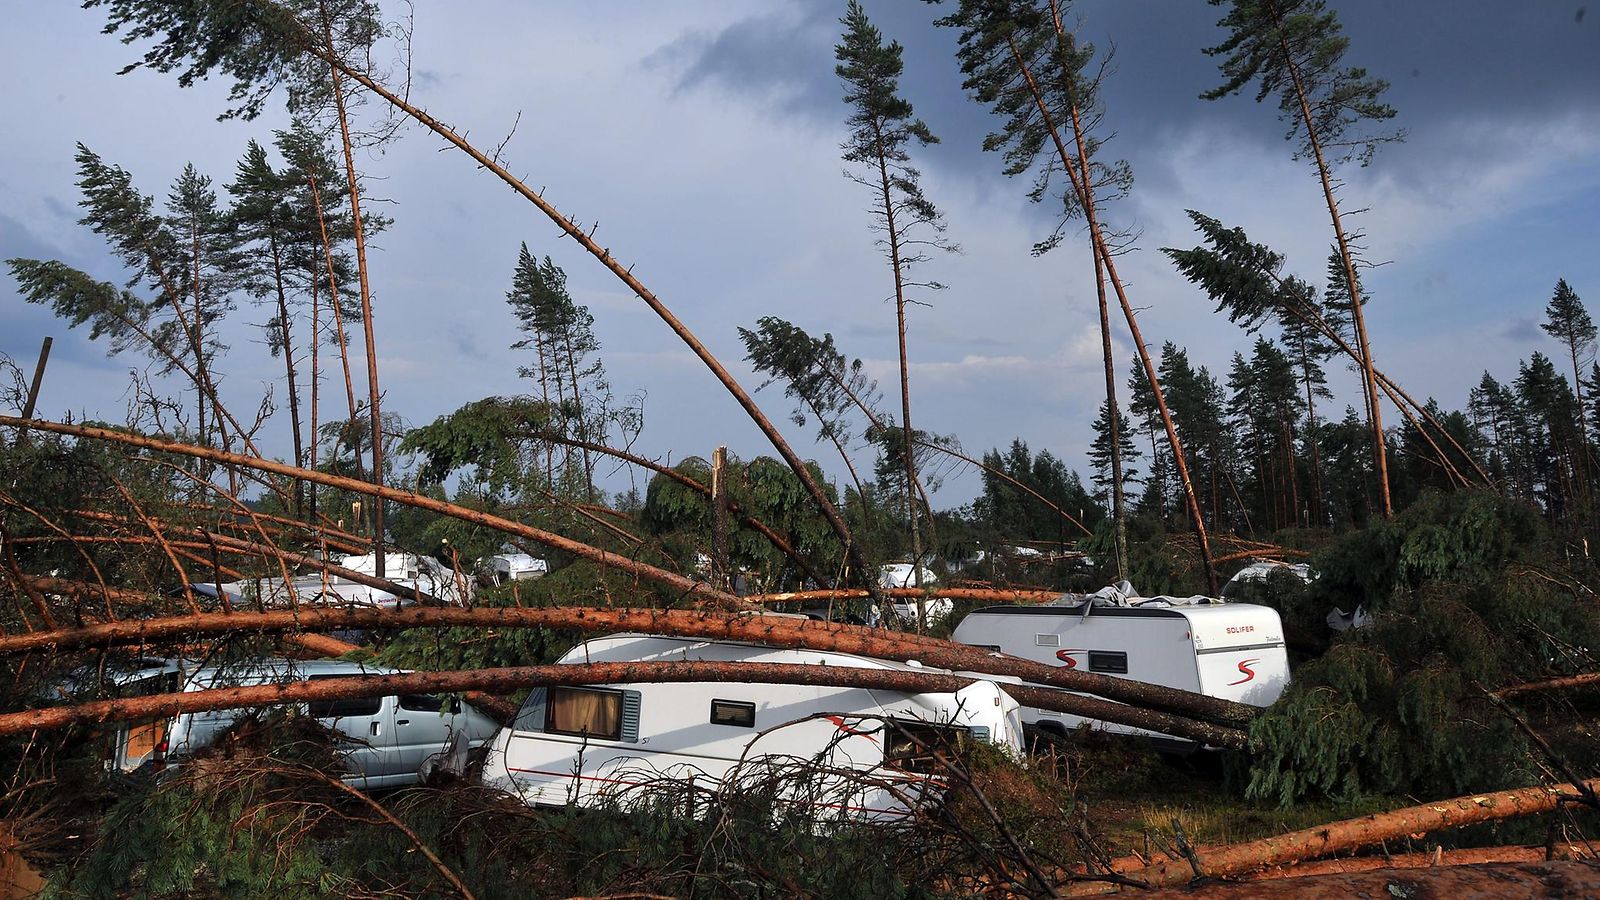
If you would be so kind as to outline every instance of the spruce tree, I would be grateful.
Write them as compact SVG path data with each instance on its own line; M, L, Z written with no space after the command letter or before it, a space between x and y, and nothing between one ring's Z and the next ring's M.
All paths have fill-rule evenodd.
M846 32L836 48L836 75L845 82L850 136L842 146L844 161L860 168L846 173L849 178L873 192L872 225L892 271L898 340L902 430L913 435L906 336L906 306L917 300L909 293L918 288L933 290L942 287L935 281L911 281L910 270L930 258L923 248L954 249L943 238L946 227L942 215L921 189L919 170L910 165L909 146L937 144L938 139L921 119L915 118L912 104L899 95L899 78L903 71L902 48L898 42L886 43L857 1L851 0L841 22ZM900 441L915 585L921 587L921 538L916 497L917 471L912 441ZM919 629L926 626L919 602Z
M1388 487L1386 446L1370 342L1360 304L1354 299L1361 297L1352 242L1336 199L1333 166L1340 159L1369 163L1379 143L1400 139L1400 135L1376 132L1365 126L1394 118L1395 110L1380 99L1389 85L1360 68L1341 66L1349 44L1334 13L1327 10L1322 0L1209 0L1214 5L1228 4L1228 12L1218 24L1229 32L1225 41L1204 51L1209 55L1224 57L1219 64L1225 83L1200 95L1213 101L1255 85L1257 102L1274 95L1279 103L1280 119L1290 124L1286 139L1297 141L1296 159L1311 159L1318 175L1334 233L1360 358L1377 470L1380 505L1384 517L1392 513Z
M1092 475L1090 480L1098 489L1097 497L1111 510L1113 491L1113 479L1120 474L1124 494L1128 486L1139 484L1138 470L1130 464L1142 457L1141 452L1133 439L1131 427L1126 415L1117 410L1114 421L1108 402L1102 401L1096 418L1091 428L1093 435L1088 453Z

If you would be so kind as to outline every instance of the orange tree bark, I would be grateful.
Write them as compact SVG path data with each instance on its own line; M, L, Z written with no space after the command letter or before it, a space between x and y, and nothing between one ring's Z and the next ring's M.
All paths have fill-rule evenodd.
M1498 846L1428 852L1329 859L1267 869L1244 876L1242 880L1254 881L1366 872L1389 869L1408 869L1471 865L1540 862L1551 859L1550 850L1544 846ZM1555 847L1554 859L1593 858L1583 846L1575 844L1566 844Z
M1494 696L1502 698L1530 693L1589 687L1600 687L1600 671L1580 674L1512 685L1491 692Z
M1415 834L1554 811L1568 795L1557 787L1538 786L1491 793L1464 796L1326 824L1264 839L1220 847L1196 849L1194 859L1167 860L1121 873L1129 880L1153 887L1181 885L1199 876L1219 878L1237 876L1263 867L1287 864ZM1074 894L1105 892L1104 885L1075 887ZM1592 788L1600 786L1600 778L1585 783Z
M945 673L823 665L728 662L627 662L514 667L448 672L412 672L392 675L358 676L181 692L50 707L0 715L0 736L66 727L162 717L209 710L258 707L333 699L419 693L450 693L474 690L503 693L540 685L565 685L698 682L822 685L911 692L954 692L973 684L976 677ZM1246 739L1240 731L1047 689L1001 685L1023 703L1080 715L1126 718L1131 724L1240 748Z
M418 627L545 628L593 633L628 632L745 641L781 648L825 650L890 660L913 661L940 668L1015 677L1052 688L1087 693L1149 709L1161 710L1237 728L1261 711L1256 707L1167 687L1033 662L939 639L863 627L776 616L738 615L707 610L599 609L586 607L486 608L422 607L400 610L301 607L296 610L220 613L111 622L65 629L0 636L0 655L152 643L206 634L324 631L345 628L411 628Z
M1507 897L1600 897L1600 863L1589 861L1556 861L1499 865L1458 865L1402 873L1378 871L1361 874L1331 874L1280 882L1253 882L1244 885L1212 884L1189 890L1161 891L1139 895L1154 898L1281 898L1285 900L1346 900L1353 897L1449 898L1453 900L1500 900Z
M599 564L619 569L676 592L689 599L715 603L732 608L746 606L739 598L698 581L550 532L484 512L470 509L422 495L377 484L295 467L274 461L103 428L0 416L0 426L26 427L83 438L106 441L245 467L389 500L498 530L564 551Z

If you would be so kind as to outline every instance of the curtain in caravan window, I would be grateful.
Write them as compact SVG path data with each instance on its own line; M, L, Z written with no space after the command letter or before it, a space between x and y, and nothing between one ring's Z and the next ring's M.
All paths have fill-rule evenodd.
M621 737L622 697L619 692L559 687L551 687L549 694L549 714L547 730L551 732L579 735L614 740Z

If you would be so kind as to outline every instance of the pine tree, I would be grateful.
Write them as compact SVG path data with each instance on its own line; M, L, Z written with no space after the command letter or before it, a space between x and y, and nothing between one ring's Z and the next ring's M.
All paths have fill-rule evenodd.
M1479 435L1479 442L1488 448L1487 461L1497 482L1501 482L1507 477L1511 464L1514 411L1514 397L1486 370L1478 385L1471 389L1469 396L1469 411L1473 418L1472 425Z
M1088 233L1094 265L1107 404L1118 407L1107 288L1109 279L1143 360L1147 380L1156 374L1113 259L1114 247L1125 248L1127 235L1107 228L1101 221L1102 206L1128 193L1133 175L1125 161L1107 162L1098 157L1103 140L1099 135L1104 110L1099 91L1105 60L1095 69L1096 50L1064 26L1058 0L964 0L936 24L959 29L959 57L968 92L1005 120L1002 129L985 137L984 149L1003 152L1007 176L1036 173L1029 197L1036 203L1048 197L1061 202L1061 214L1052 233L1033 247L1037 255L1059 245L1066 223L1082 216ZM1123 478L1112 474L1112 502L1119 577L1129 574ZM1179 473L1209 580L1215 581L1204 523L1186 471L1180 465ZM1169 424L1158 384L1151 387L1170 443L1178 439ZM1111 443L1113 473L1120 468L1119 440ZM1064 176L1066 182L1053 191L1052 181Z
M285 162L281 176L287 190L286 244L300 288L310 296L310 432L313 436L309 452L312 468L322 462L319 437L327 431L320 424L321 348L327 342L338 350L349 424L334 432L342 437L352 435L361 406L356 399L356 384L350 368L349 338L345 326L364 323L356 262L351 252L356 230L348 208L348 193L338 189L344 179L325 134L302 118L296 118L288 129L275 132L274 145ZM367 234L378 234L390 224L389 218L370 213L362 219ZM353 471L356 478L365 480L366 463L358 460ZM316 510L317 492L312 492L312 510Z
M1214 6L1228 3L1229 11L1218 24L1230 33L1225 41L1204 51L1209 55L1225 57L1219 65L1225 82L1200 96L1211 101L1236 93L1255 83L1257 102L1276 95L1282 120L1289 124L1288 139L1297 141L1296 159L1312 159L1318 175L1334 233L1359 353L1377 470L1380 507L1385 518L1392 513L1388 484L1386 445L1370 343L1360 303L1354 301L1361 296L1351 236L1347 232L1335 194L1332 165L1339 159L1369 163L1379 143L1401 139L1399 134L1376 133L1361 126L1394 118L1395 110L1380 100L1389 85L1360 68L1340 67L1349 44L1334 13L1326 10L1323 0L1209 0Z
M1332 399L1322 363L1337 352L1337 348L1313 326L1299 317L1285 310L1279 314L1280 337L1286 353L1297 370L1306 418L1302 444L1303 451L1309 459L1310 486L1307 511L1310 523L1319 527L1325 524L1322 513L1322 469L1317 438L1318 424L1316 409L1316 398Z
M61 262L15 259L7 261L27 301L51 304L57 314L77 325L89 324L91 339L109 337L112 354L140 346L159 363L161 375L180 371L195 391L195 430L200 441L206 442L214 429L227 450L238 433L250 448L249 438L222 406L209 363L223 348L211 326L232 308L238 261L231 231L207 179L189 165L173 185L165 215L156 211L154 199L135 188L132 175L79 144L76 156L84 217L79 221L103 237L131 275L124 287L103 283Z
M521 367L521 376L540 380L543 399L549 404L553 390L555 402L551 407L555 420L567 436L591 444L606 442L610 414L611 396L602 361L598 358L599 343L593 332L593 317L585 307L575 302L566 286L566 273L547 256L541 262L533 257L523 243L507 300L525 337L511 345L513 349L534 349L537 367ZM576 479L591 502L597 502L592 451L583 448L577 456L582 472Z
M1158 408L1140 357L1136 356L1132 359L1132 366L1127 384L1130 392L1129 412L1145 433L1151 447L1151 460L1150 475L1145 481L1145 491L1139 505L1142 514L1152 514L1165 521L1168 515L1167 498L1174 489L1171 483L1173 478L1169 446L1162 445L1157 438L1163 428Z
M1589 455L1584 424L1587 418L1583 392L1580 358L1588 356L1600 331L1587 312L1581 300L1564 279L1560 279L1546 308L1546 320L1541 326L1544 331L1563 345L1567 352L1572 365L1578 433L1575 438L1583 443L1576 451L1577 474L1581 491L1587 500L1589 492Z
M1525 449L1527 464L1527 483L1533 499L1538 501L1553 520L1559 520L1576 497L1577 466L1580 452L1576 413L1576 401L1571 387L1557 371L1549 358L1536 351L1519 368L1519 374L1514 384L1521 416L1519 441Z
M296 351L287 280L293 261L287 254L290 208L289 195L295 183L274 169L263 146L252 138L237 168L234 182L226 186L234 199L228 213L244 251L243 288L258 302L275 302L273 316L263 325L270 353L284 359L295 465L303 468L306 462L299 387L295 369ZM296 482L295 511L299 515L307 506L305 483Z
M938 282L913 282L909 271L930 257L921 248L953 249L943 238L946 227L942 215L922 191L919 171L910 165L909 146L937 144L938 139L921 119L915 118L912 104L899 95L899 78L903 70L902 47L898 42L887 43L856 0L851 0L841 21L846 33L836 49L836 75L845 82L850 136L842 146L844 160L861 168L865 174L847 171L847 176L873 193L872 220L893 275L900 371L901 428L913 435L906 336L906 309L912 289L939 289ZM901 441L907 516L913 559L921 560L920 515L915 501L917 477L914 449L910 441ZM922 585L919 565L912 567L917 586Z

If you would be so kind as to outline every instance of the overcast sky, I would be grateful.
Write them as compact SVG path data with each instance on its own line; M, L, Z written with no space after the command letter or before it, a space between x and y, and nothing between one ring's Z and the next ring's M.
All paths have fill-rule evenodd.
M867 194L840 174L845 111L832 66L843 3L416 3L413 99L490 148L523 116L502 156L564 211L599 228L597 235L753 390L735 328L772 314L835 337L891 390L896 371L892 277L868 233ZM1353 44L1347 60L1387 79L1407 142L1382 148L1370 169L1346 168L1343 202L1368 237L1370 313L1374 361L1414 393L1460 408L1485 367L1504 380L1532 350L1554 350L1536 326L1558 277L1593 305L1600 300L1600 18L1581 2L1333 0ZM591 308L615 392L646 395L640 451L674 460L725 444L745 458L770 450L731 398L639 300L527 203L415 126L382 153L359 160L394 225L371 256L379 366L387 407L417 425L484 395L527 392L505 295L520 241L566 268L575 298ZM1103 395L1092 269L1081 235L1041 259L1028 253L1052 220L979 144L996 123L961 92L952 34L931 26L938 7L882 0L865 5L885 33L906 45L903 92L943 142L916 155L928 197L943 209L962 254L932 260L922 272L950 286L910 313L913 413L917 427L955 436L973 453L1020 438L1084 471L1092 418ZM1077 3L1082 34L1116 54L1107 92L1108 154L1131 162L1134 194L1106 214L1114 225L1140 231L1139 249L1120 264L1149 342L1175 341L1219 375L1251 339L1217 316L1156 250L1195 242L1183 210L1200 209L1289 254L1289 268L1320 281L1331 234L1313 170L1293 160L1272 102L1197 100L1219 77L1201 48L1219 42L1218 9L1198 0ZM124 277L99 238L79 226L72 154L77 141L132 171L142 191L162 197L186 161L225 183L250 137L268 143L283 115L219 124L226 84L180 89L169 75L115 73L138 52L101 33L102 14L63 3L13 5L0 36L0 116L11 136L0 144L0 257L58 258L108 279ZM0 350L29 370L43 335L57 338L38 413L122 420L135 356L115 357L20 297L0 272ZM268 314L244 307L229 328L223 392L244 410L282 370L251 325ZM958 506L979 488L971 473L951 478L935 503ZM801 430L785 426L796 448L838 474L843 467ZM790 406L775 386L756 396L780 424ZM1340 368L1331 375L1342 402L1355 400L1354 375ZM286 411L268 448L287 454ZM1126 372L1133 345L1118 331L1119 371Z

